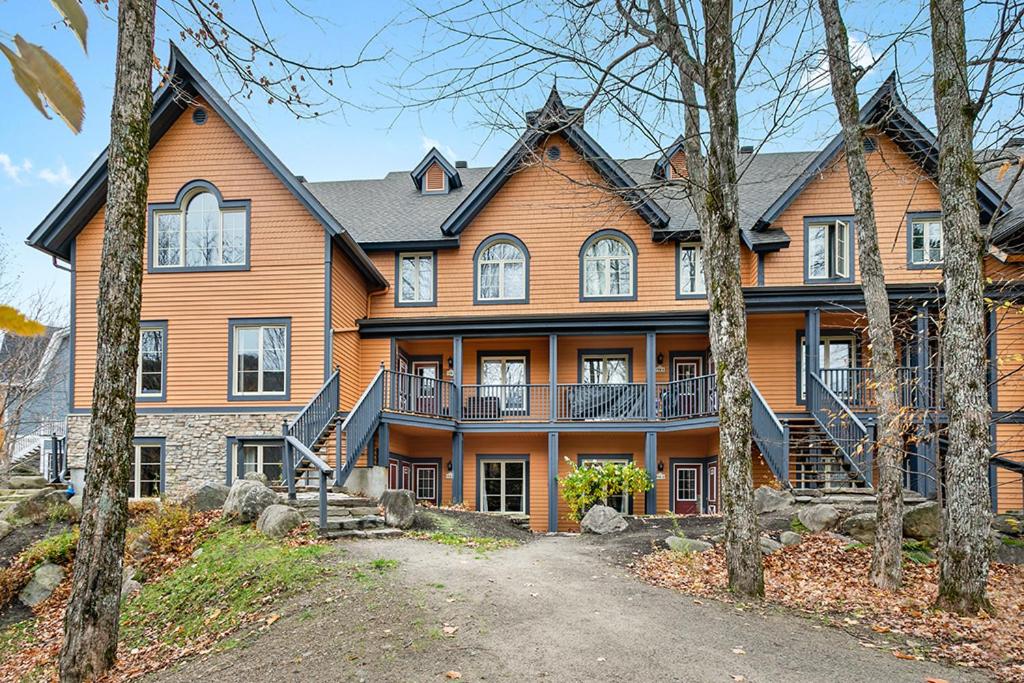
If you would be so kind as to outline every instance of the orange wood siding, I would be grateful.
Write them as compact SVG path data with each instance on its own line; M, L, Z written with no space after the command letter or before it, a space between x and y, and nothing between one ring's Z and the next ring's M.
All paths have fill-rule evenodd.
M686 156L684 151L680 150L675 153L672 157L669 164L670 178L683 178L688 177L688 168L686 162Z
M745 247L741 246L740 262L741 281L743 287L753 287L757 285L758 258L756 254Z
M144 274L141 320L168 320L167 357L167 401L153 405L171 407L203 407L241 405L228 402L228 318L291 317L290 405L300 406L311 397L324 380L324 317L325 277L323 228L234 133L209 107L206 125L196 126L187 110L156 145L150 155L149 202L171 202L184 184L201 177L217 186L225 199L251 199L250 240L251 271ZM76 239L75 341L73 406L89 408L94 374L96 337L96 304L104 219L101 209ZM282 405L283 401L268 401L267 405ZM247 408L262 403L246 401Z
M367 312L367 288L364 280L350 261L337 246L332 246L331 301L332 355L333 365L341 369L341 409L346 410L352 407L365 388L362 374L361 353L362 348L356 327L356 321L365 317Z
M998 512L1024 509L1024 500L1020 476L1003 468L997 468L997 504ZM1018 424L1002 424L997 426L997 450L996 455L1019 462L1024 462L1024 425Z
M998 378L997 401L997 410L1015 412L1024 410L1024 359L1024 313L1021 309L1021 304L1015 304L1010 306L999 308L996 313L996 339Z
M603 180L562 140L552 140L562 148L562 160L524 167L514 174L462 234L460 248L438 251L437 307L426 308L395 308L393 295L373 298L372 313L373 317L427 317L431 316L609 312L653 310L705 310L707 300L675 300L675 243L656 244L652 239L651 228L620 197L601 190ZM638 250L638 299L632 302L579 302L578 257L585 239L601 229L617 229L632 238ZM473 255L481 241L496 233L512 233L524 242L530 254L529 304L473 304ZM376 252L370 255L384 275L394 282L394 252Z
M425 174L424 185L425 192L440 192L444 190L446 181L444 171L438 163L436 161L428 167Z
M463 495L464 504L471 509L477 509L477 502L479 485L477 467L478 455L522 455L529 459L529 470L528 477L530 527L535 531L542 532L547 531L548 497L547 433L524 433L478 434L467 433L464 437L463 450L464 454Z
M906 212L939 211L940 203L937 188L931 179L887 137L878 135L878 151L868 155L868 170L872 178L873 196L881 255L888 282L933 282L941 279L941 269L908 270L907 265ZM854 215L844 155L840 154L816 179L812 181L772 225L783 228L791 238L791 246L778 252L766 254L765 267L765 286L804 284L804 217L819 216ZM856 247L853 271L858 282Z

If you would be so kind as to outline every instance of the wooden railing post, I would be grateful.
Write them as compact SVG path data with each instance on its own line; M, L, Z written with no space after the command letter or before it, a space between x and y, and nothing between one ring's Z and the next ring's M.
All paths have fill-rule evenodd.
M296 500L296 494L295 475L293 457L291 445L285 437L283 447L283 471L286 481L288 499L292 501ZM289 437L289 430L287 421L285 420L282 425L282 436Z
M549 400L550 422L556 422L559 417L557 374L558 336L555 334L549 334L549 391L550 395Z
M452 395L450 400L452 401L451 412L453 419L458 420L462 418L462 408L463 402L462 395L463 373L463 339L460 335L453 337L453 382L451 390Z
M811 408L811 375L818 372L820 365L819 347L820 343L820 309L812 308L805 312L805 366L803 370L808 408Z

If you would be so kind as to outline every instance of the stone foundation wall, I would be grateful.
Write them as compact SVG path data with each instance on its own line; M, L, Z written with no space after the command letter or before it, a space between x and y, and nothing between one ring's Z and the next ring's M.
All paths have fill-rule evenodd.
M241 436L277 436L281 435L282 421L293 417L291 413L272 412L268 413L202 413L138 414L136 420L136 437L141 438L150 437L166 439L165 468L166 493L173 497L181 494L203 481L226 481L227 438ZM90 415L68 415L67 449L70 469L78 471L77 481L81 481L85 465Z

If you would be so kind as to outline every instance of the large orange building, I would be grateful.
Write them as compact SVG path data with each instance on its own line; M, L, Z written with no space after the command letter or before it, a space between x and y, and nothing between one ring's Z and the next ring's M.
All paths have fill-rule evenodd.
M177 50L171 61L172 84L157 92L153 124L132 496L180 491L205 479L231 480L256 468L279 480L294 460L329 468L335 484L384 480L435 503L527 516L536 531L572 528L556 482L574 463L630 461L647 470L657 485L645 496L609 502L632 513L715 513L718 505L718 418L699 230L678 178L685 170L679 140L654 159L617 160L609 157L555 90L537 111L526 113L522 136L492 168L470 168L433 150L411 169L373 180L309 183L289 171ZM754 418L753 478L797 488L871 488L874 472L870 448L875 406L857 263L856 229L840 137L818 152L760 153L740 149L741 268L747 309ZM938 327L941 323L943 247L934 137L900 100L890 79L863 108L879 233L901 356L901 397L909 416L905 487L934 496L945 442ZM1024 278L1024 253L1013 214L991 221L1023 196L1001 202L998 177L977 184L982 220L996 223L988 260L993 311L979 323L988 329L993 422L992 498L998 509L1022 507L1023 381L1016 283ZM103 154L30 236L30 244L70 264L72 275L72 373L67 446L73 479L82 483L96 347L96 310L106 182Z

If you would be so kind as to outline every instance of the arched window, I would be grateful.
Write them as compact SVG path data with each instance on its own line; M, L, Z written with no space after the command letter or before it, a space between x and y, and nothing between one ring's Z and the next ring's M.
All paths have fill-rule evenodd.
M633 299L636 294L636 247L626 235L617 231L608 230L595 233L585 242L581 252L581 299Z
M528 269L529 257L525 245L518 239L510 235L494 235L480 244L475 255L476 303L525 303L528 299Z
M151 206L155 235L150 235L151 243L155 243L154 252L151 256L151 268L158 270L202 270L237 269L247 267L247 257L249 201L224 201L214 186L206 181L195 181L181 189L175 203Z

